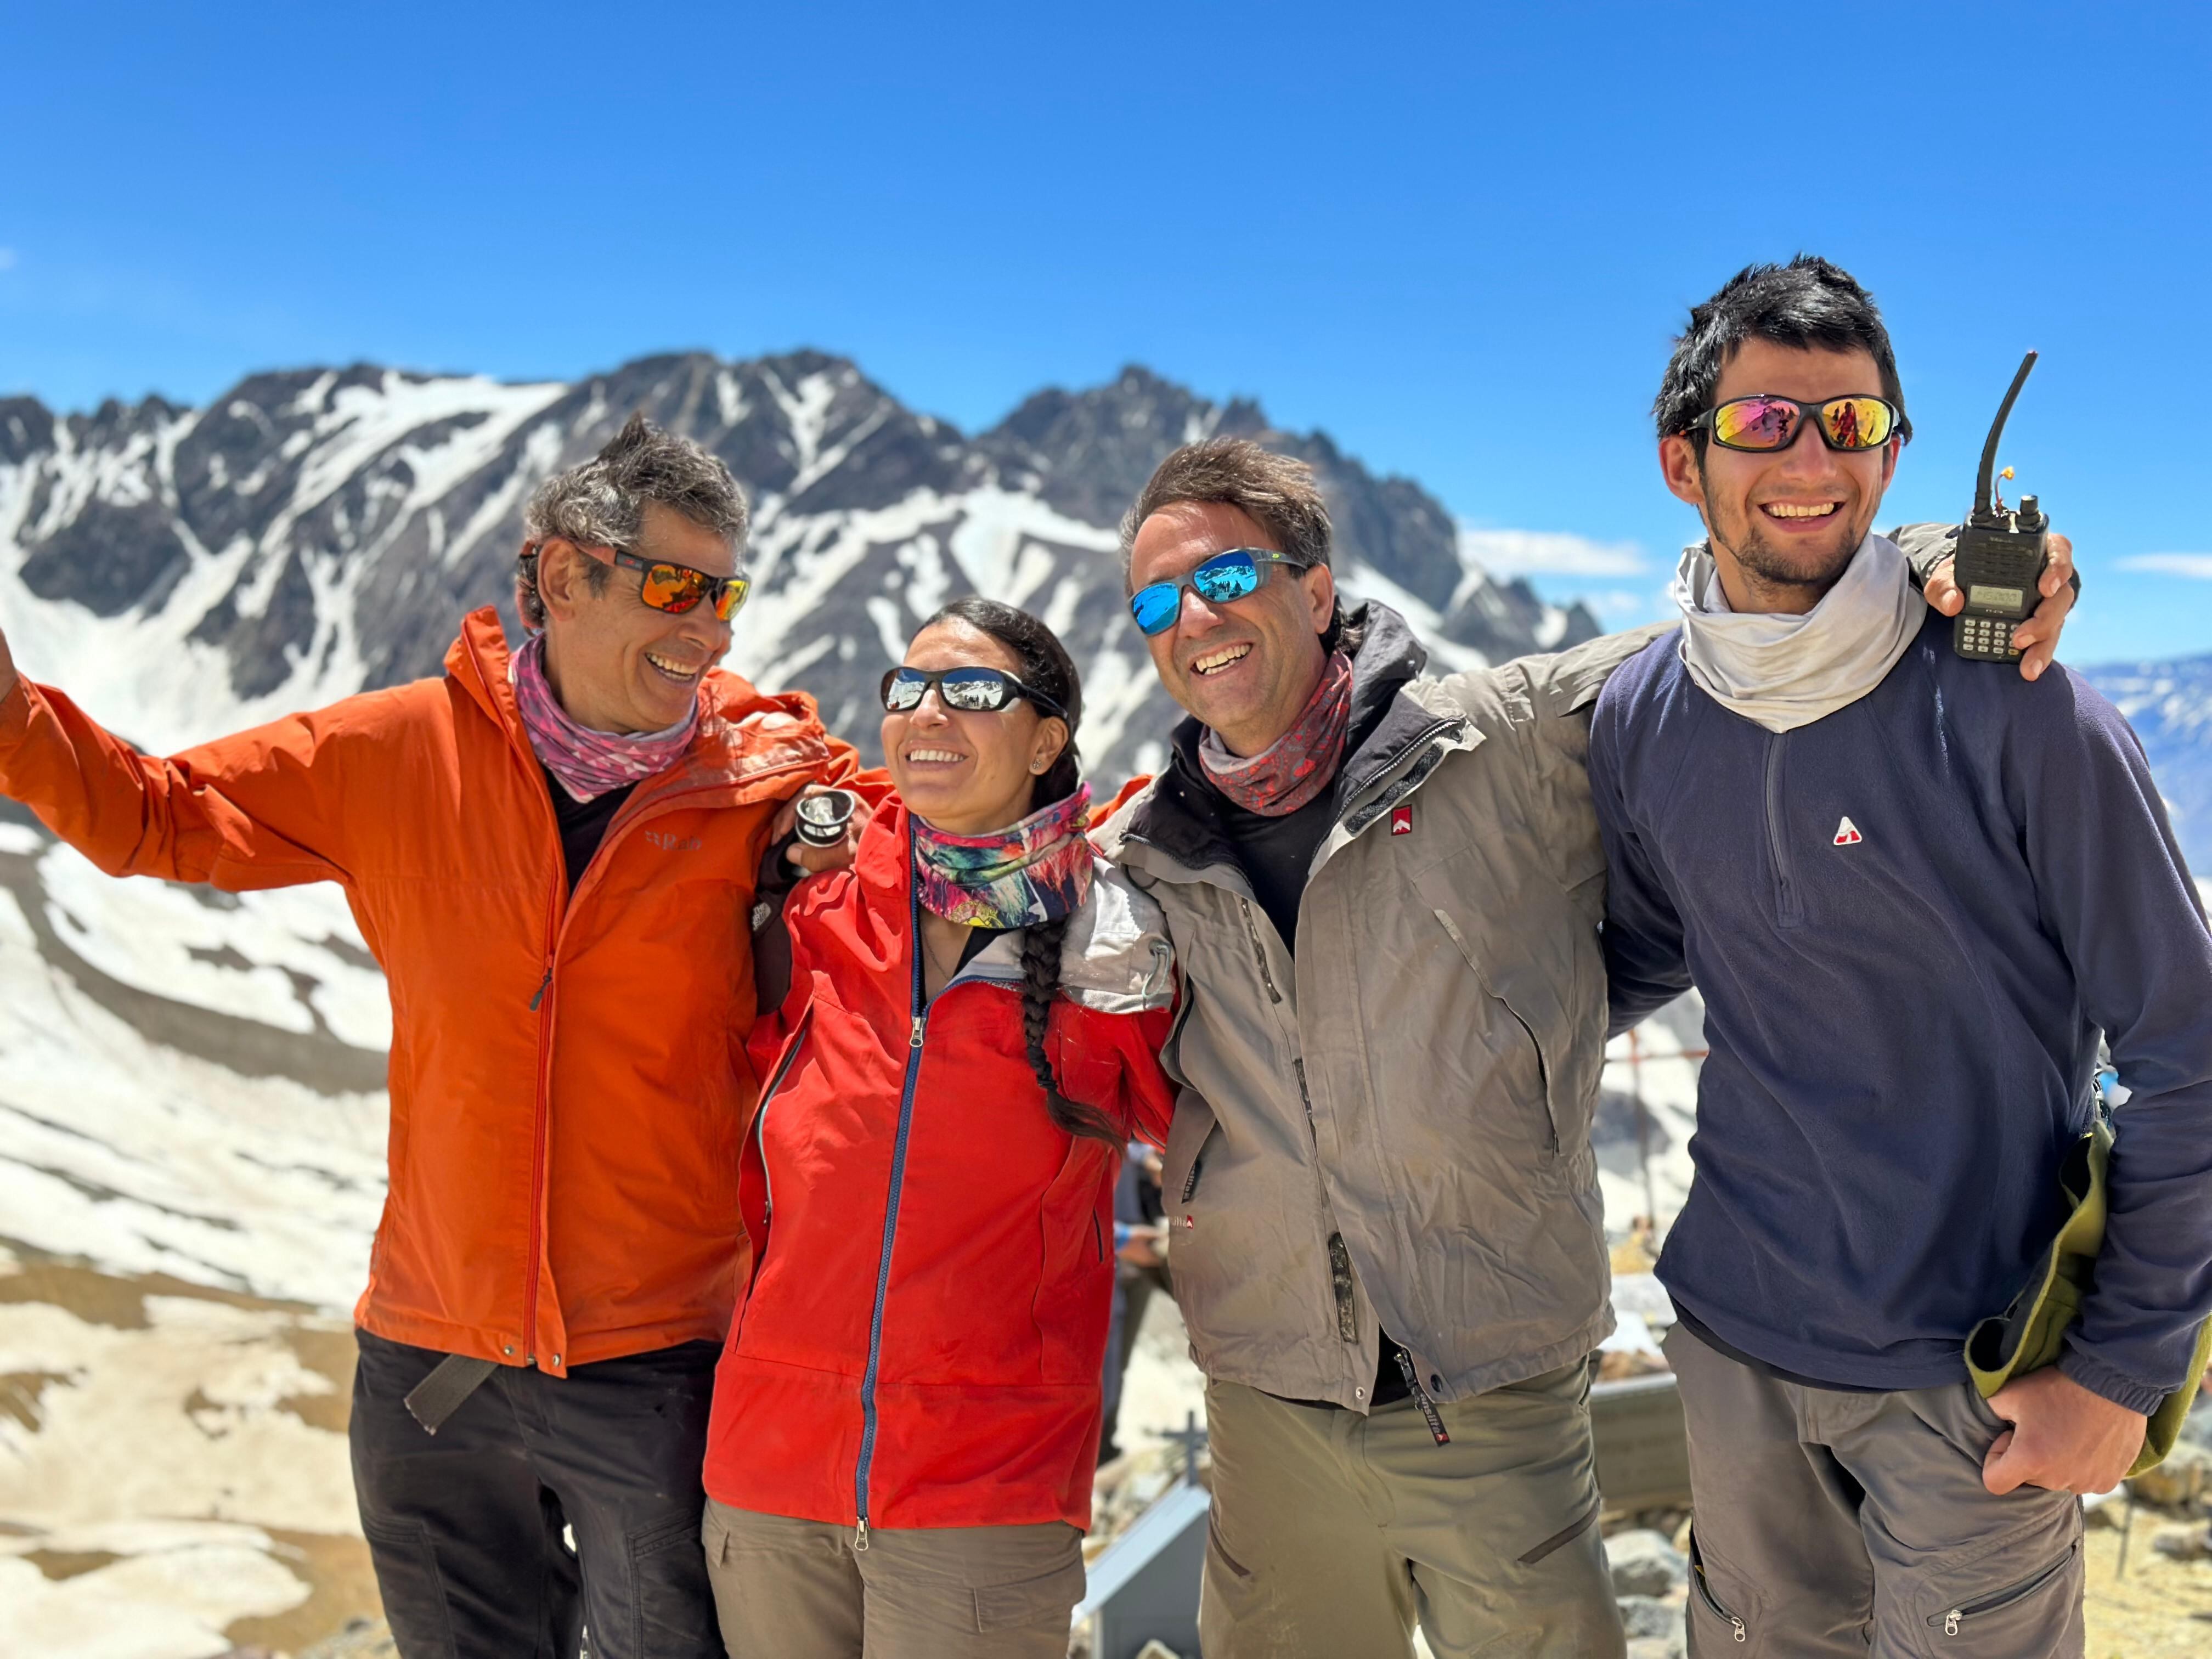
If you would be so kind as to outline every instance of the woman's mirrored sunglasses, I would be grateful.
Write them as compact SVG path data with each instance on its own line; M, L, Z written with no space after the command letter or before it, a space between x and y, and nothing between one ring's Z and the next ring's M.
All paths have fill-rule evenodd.
M1233 549L1214 556L1198 564L1183 581L1164 580L1146 586L1131 597L1128 607L1140 631L1149 637L1166 631L1178 621L1184 591L1195 591L1211 605L1247 598L1261 586L1262 565L1282 564L1301 571L1311 567L1307 563L1271 549Z
M578 544L589 556L643 574L640 597L647 606L667 613L682 614L695 609L703 599L711 601L714 614L718 621L728 622L744 604L750 592L750 578L742 574L720 578L672 562L650 560L617 547ZM534 560L540 550L534 544L526 554ZM602 550L611 557L600 557Z
M1064 710L1053 698L1001 671L972 665L932 672L903 665L887 670L881 684L882 702L886 712L908 712L917 708L931 687L935 687L945 708L964 712L991 712L1004 708L1017 698L1026 699L1048 715L1064 716Z
M1814 404L1770 393L1731 399L1701 416L1692 427L1710 426L1714 441L1727 449L1761 453L1787 450L1796 440L1804 419L1808 416L1829 448L1844 453L1878 448L1890 440L1899 425L1898 410L1883 398L1849 395Z

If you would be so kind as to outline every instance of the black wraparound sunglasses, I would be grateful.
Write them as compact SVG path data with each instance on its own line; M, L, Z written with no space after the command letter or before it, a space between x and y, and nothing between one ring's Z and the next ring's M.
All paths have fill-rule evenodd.
M902 665L886 671L880 687L883 704L887 712L908 712L917 708L928 690L934 686L946 708L964 712L990 712L1003 709L1017 698L1028 700L1045 714L1065 718L1065 709L1048 695L997 669L969 665L932 672Z

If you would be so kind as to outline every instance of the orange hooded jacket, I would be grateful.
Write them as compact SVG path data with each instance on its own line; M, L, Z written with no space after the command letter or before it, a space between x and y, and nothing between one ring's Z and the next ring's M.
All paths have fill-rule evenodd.
M470 615L439 678L368 693L159 760L106 733L63 695L22 682L0 705L0 785L103 870L247 890L330 880L339 882L392 994L390 1188L356 1320L374 1334L404 1343L564 1374L572 1365L723 1335L750 1266L738 1199L738 1151L758 1090L744 1050L755 1010L748 916L757 872L779 804L810 781L854 785L872 801L888 786L823 729L809 697L764 695L727 672L708 677L699 733L677 767L643 783L623 805L571 897L546 783L514 699L496 611Z

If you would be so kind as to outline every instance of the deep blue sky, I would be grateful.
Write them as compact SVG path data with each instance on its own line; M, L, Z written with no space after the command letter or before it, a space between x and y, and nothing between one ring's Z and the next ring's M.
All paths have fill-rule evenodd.
M2212 216L2212 9L2198 6L1352 7L10 7L0 22L0 386L79 409L112 394L203 400L253 368L359 359L517 378L568 377L659 348L702 346L737 356L808 343L847 354L905 401L975 428L1041 385L1095 383L1133 359L1214 396L1254 393L1282 423L1324 426L1376 468L1414 475L1473 523L1633 545L1618 571L1541 576L1547 591L1608 596L1615 620L1648 614L1692 519L1660 488L1644 409L1684 310L1744 262L1814 248L1851 266L1886 306L1918 432L1890 501L1902 516L1958 517L1983 431L2022 348L2045 351L2004 453L2076 539L2093 591L2066 652L2075 661L2212 650L2212 489L2205 468Z

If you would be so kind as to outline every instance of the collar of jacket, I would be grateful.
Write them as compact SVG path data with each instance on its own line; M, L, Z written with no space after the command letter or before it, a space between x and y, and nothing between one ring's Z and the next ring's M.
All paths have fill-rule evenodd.
M1414 694L1428 655L1400 612L1371 600L1349 616L1346 625L1363 633L1354 662L1351 726L1355 742L1340 768L1333 788L1334 828L1323 842L1316 863L1364 830L1385 809L1425 782L1442 753L1480 741L1464 720L1430 707ZM1170 765L1127 808L1115 842L1136 842L1153 847L1191 875L1218 867L1238 871L1237 855L1220 819L1218 794L1206 782L1196 753L1203 729L1194 717L1186 717L1172 732Z
M1103 859L1096 859L1091 889L1084 904L1070 914L1061 948L1060 988L1073 1001L1100 1012L1126 1014L1170 1006L1174 1000L1173 957L1159 904ZM911 866L908 811L895 793L878 806L862 835L853 867L865 904L875 918L881 939L899 941L898 953L884 952L884 969L903 970L911 959ZM1001 933L948 981L946 987L975 979L1019 988L1023 980L1020 929Z
M787 794L793 769L818 768L829 757L828 739L812 699L802 692L765 696L737 674L717 668L704 682L704 705L696 737L676 765L641 785L640 798L684 790L722 788L734 791L730 805ZM447 672L496 724L500 725L533 765L537 763L509 678L509 649L497 611L487 606L467 616L444 661Z

